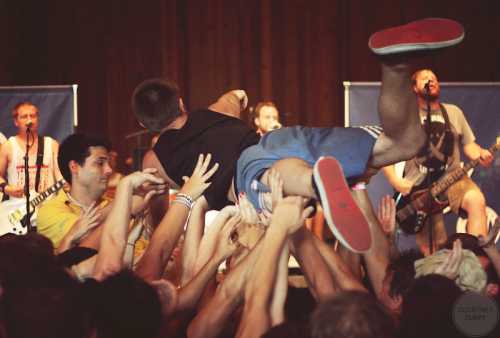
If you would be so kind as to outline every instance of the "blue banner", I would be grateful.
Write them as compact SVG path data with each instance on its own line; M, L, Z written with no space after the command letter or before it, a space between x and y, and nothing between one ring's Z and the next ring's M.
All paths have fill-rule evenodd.
M476 137L476 142L484 148L489 148L500 134L500 83L441 83L441 101L459 106L463 111ZM377 106L380 89L380 83L367 83L345 82L345 122L347 126L354 126L370 124L379 124ZM488 220L491 224L500 209L500 164L500 157L497 153L493 164L490 168L476 167L471 176L474 181L480 187L486 198L488 209ZM369 194L375 208L381 197L387 194L393 195L393 190L382 173L378 173L371 181L368 187ZM449 212L445 217L448 234L455 232L458 227L458 231L464 231L465 221ZM462 161L467 162L467 158L462 154Z
M39 113L39 126L38 131L40 135L46 136L50 136L60 142L67 136L74 132L74 125L76 125L76 86L68 85L64 86L40 86L18 87L0 87L0 130L7 138L17 134L17 129L14 124L12 116L12 110L18 103L28 101L38 107Z

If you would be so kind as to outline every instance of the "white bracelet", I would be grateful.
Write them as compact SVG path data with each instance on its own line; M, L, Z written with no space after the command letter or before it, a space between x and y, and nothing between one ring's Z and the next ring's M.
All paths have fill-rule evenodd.
M191 210L194 202L193 201L191 197L185 194L179 193L178 193L172 203L179 203L184 205L190 210Z

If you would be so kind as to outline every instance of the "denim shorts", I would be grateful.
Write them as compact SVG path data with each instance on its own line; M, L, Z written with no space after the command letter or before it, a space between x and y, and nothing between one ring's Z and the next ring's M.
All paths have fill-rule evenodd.
M296 126L283 128L266 133L261 139L259 143L245 149L238 159L235 178L237 192L244 192L257 210L261 210L262 206L259 202L259 193L270 191L259 180L263 173L278 160L288 158L300 158L312 166L322 156L331 156L336 158L342 166L347 181L356 179L364 174L369 159L378 134L380 134L380 127L318 128Z

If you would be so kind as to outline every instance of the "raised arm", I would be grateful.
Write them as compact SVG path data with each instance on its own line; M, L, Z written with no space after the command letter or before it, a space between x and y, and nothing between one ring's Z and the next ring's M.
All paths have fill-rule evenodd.
M198 199L197 203L201 203L206 206L206 201L203 197L199 198L210 184L207 182L217 169L219 164L215 164L208 170L211 158L211 154L206 155L208 156L200 155L197 163L192 175L185 183L180 190L175 200L170 206L167 212L154 232L152 236L149 244L143 256L139 262L136 271L138 275L146 280L151 281L160 279L170 256L179 238L183 231L183 228L189 214L191 207L190 203L185 200L189 198L193 201Z
M248 101L247 93L243 90L233 90L226 93L219 98L216 102L209 106L209 109L223 114L238 118L240 118L241 112L247 107Z
M113 206L103 226L100 249L97 257L94 278L101 280L112 274L116 273L122 269L123 259L125 248L127 242L128 228L131 212L132 200L132 196L135 190L140 188L143 184L148 186L150 190L146 199L150 198L155 194L159 194L164 192L166 186L163 179L154 176L156 169L146 169L142 172L136 172L123 178L118 185Z
M287 197L278 203L273 212L271 223L264 236L261 251L255 265L259 269L254 269L252 276L245 290L245 304L242 318L238 330L237 337L259 337L271 327L270 306L271 298L278 268L277 263L280 259L288 235L293 233L299 229L312 211L311 206L304 210L305 199L298 197Z

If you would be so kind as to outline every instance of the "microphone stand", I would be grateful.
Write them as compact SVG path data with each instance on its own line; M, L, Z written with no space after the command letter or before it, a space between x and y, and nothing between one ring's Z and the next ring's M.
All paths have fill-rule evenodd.
M429 80L424 87L426 103L427 116L426 125L426 131L427 137L426 146L428 150L430 147L430 138L429 140L430 135L431 113L431 108L429 88L430 82ZM433 232L434 226L431 220L428 221L429 233L428 237L429 245L429 253L432 255L434 251L433 244L434 241L433 236ZM426 177L427 185L430 189L430 184L431 186L429 171Z
M26 201L26 215L24 219L23 225L27 228L28 233L36 231L35 230L31 223L30 199L30 195L29 172L29 150L32 146L34 144L34 140L33 135L31 131L31 127L28 125L26 132L27 141L26 142L26 152L24 158L24 167L25 181L24 190ZM30 145L30 136L32 141Z

